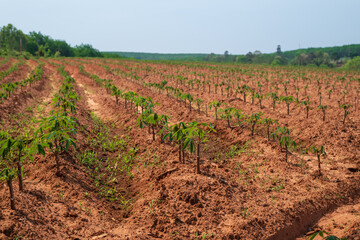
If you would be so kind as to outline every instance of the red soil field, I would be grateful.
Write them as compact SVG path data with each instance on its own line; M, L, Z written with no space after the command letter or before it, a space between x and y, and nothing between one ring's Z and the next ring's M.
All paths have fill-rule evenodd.
M360 79L359 73L304 68L157 62L98 59L40 59L28 61L0 83L22 81L40 63L44 63L42 80L18 90L0 105L1 132L10 132L14 138L23 132L38 129L40 118L50 116L57 107L52 100L62 87L63 77L58 70L61 65L75 81L72 86L80 98L76 105L76 113L71 114L77 121L76 147L60 153L60 175L56 174L55 155L47 148L45 156L35 153L33 161L24 160L24 191L18 191L18 179L13 180L17 210L11 210L9 192L6 181L2 180L0 187L0 239L105 239L303 239L318 230L349 239L360 239L359 165L360 161L360 116L358 106ZM201 148L201 174L195 173L196 153L185 152L185 164L179 161L177 145L166 140L162 142L158 132L154 140L147 128L141 129L138 124L139 108L134 106L125 108L125 100L120 98L118 104L106 85L98 85L93 76L107 80L117 88L150 99L160 104L154 108L155 113L169 115L169 124L194 121L213 124L215 131L210 133ZM259 120L252 135L249 119L252 114L262 112L261 119L270 118L279 122L269 127L272 134L277 126L290 128L289 137L297 143L295 149L289 149L288 158L285 162L285 150L277 141L268 138L266 124ZM220 111L216 120L214 108L208 107L213 100L221 103L220 109L233 108L242 110L243 118L240 125L234 115L230 120L230 127ZM327 156L321 156L321 175L318 174L317 155L303 151L309 147L323 145ZM281 97L293 96L288 115L286 102L278 100L274 110L272 99L266 97L275 92ZM175 96L173 88L193 96L192 106ZM259 98L251 99L251 91L246 91L246 103L241 88L244 84L263 96L260 107ZM308 118L302 101L311 101ZM344 123L344 109L339 106L351 103ZM0 67L2 72L18 60L12 60ZM324 122L322 111L317 109L319 105L327 106ZM200 110L195 102L196 97L201 99ZM96 166L88 163L95 160Z

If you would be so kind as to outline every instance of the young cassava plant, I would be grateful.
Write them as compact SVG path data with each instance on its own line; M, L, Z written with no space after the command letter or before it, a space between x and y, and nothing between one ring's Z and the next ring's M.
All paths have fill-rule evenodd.
M187 128L186 124L182 122L180 122L180 123L172 125L173 126L167 127L167 133L165 134L163 138L164 140L168 138L170 142L171 142L175 141L178 146L179 156L179 162L185 163L185 155L184 148L183 148L186 135L185 129Z
M222 109L219 111L224 113L221 116L222 119L226 119L227 121L228 127L231 128L231 126L230 121L233 115L233 113L235 110L234 108L230 107L229 108L223 109Z
M234 112L234 115L237 120L239 126L241 126L241 119L245 118L245 115L243 114L241 109L234 109L233 114Z
M0 143L2 146L0 154L0 180L5 180L9 189L10 201L10 207L12 210L16 210L14 193L13 184L13 180L16 176L16 170L13 166L13 155L12 150L14 143L15 142L11 139L9 138L4 140Z
M344 109L344 111L343 124L345 124L346 117L351 113L349 112L351 111L347 110L353 106L350 104L344 104L339 107Z
M196 97L195 101L197 105L198 111L199 115L200 113L200 106L204 101L204 100L197 98Z
M323 113L323 121L325 121L325 117L326 109L329 107L326 105L319 105L317 108L317 109L322 111Z
M293 96L284 96L280 97L281 101L285 102L287 107L287 115L290 115L290 104L295 101L294 100Z
M217 121L218 118L218 114L217 116L218 112L218 107L219 109L222 104L221 102L217 101L211 101L209 105L210 109L214 108L215 112L215 117Z
M258 122L260 122L261 118L261 116L264 114L260 112L256 113L253 113L248 119L248 121L251 125L251 137L255 136L254 135L255 127Z
M54 113L49 118L43 118L40 124L39 128L36 133L41 141L39 145L39 152L44 153L44 148L48 147L55 155L56 167L56 175L59 176L61 175L60 168L60 163L59 154L64 151L68 151L69 147L72 146L76 149L75 140L72 136L76 135L76 129L77 125L76 120L72 117L64 115L66 114Z
M285 148L285 159L287 163L289 149L296 147L296 142L291 139L289 135L290 135L290 129L289 129L286 127L277 127L277 129L271 134L271 138L278 141L279 145L280 145L281 149Z
M210 124L194 122L191 122L185 130L186 136L183 148L189 147L190 151L190 153L193 153L197 149L196 172L198 174L201 174L200 165L201 144L207 141L207 134L212 131L215 131L212 125Z
M313 146L308 149L311 153L313 153L317 156L318 164L318 175L320 176L322 175L321 170L321 156L325 156L328 154L325 151L325 150L324 146L320 145L322 146L317 147L319 146Z
M19 181L19 191L24 191L23 180L23 168L22 163L24 159L28 157L28 158L32 159L32 155L35 151L36 144L34 144L29 148L28 144L33 140L24 140L23 138L19 138L14 140L9 137L7 137L0 142L0 146L2 146L0 149L0 180L5 180L8 186L10 195L10 203L11 209L16 210L15 203L13 184L13 179L17 177ZM39 153L44 154L43 152L39 151Z
M279 141L280 145L285 148L285 159L287 163L288 161L288 157L289 149L297 147L296 146L296 142L291 139L290 136L286 135L287 136L283 136Z
M264 120L263 118L263 122L266 124L267 130L267 136L269 140L270 138L270 126L274 124L278 124L278 121L270 118L265 118Z
M306 114L306 118L308 119L310 107L311 102L309 100L309 96L308 99L304 101L300 102L302 103L300 104L305 106Z
M273 103L272 106L273 104L273 111L275 111L276 104L279 100L280 99L277 94L277 92L271 92L273 93L269 93L271 94L269 95Z

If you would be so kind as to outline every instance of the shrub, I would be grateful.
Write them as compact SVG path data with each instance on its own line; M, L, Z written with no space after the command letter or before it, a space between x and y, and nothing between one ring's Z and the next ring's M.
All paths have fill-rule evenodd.
M348 70L360 70L360 56L356 56L358 57L355 57L351 60L350 60L342 67Z

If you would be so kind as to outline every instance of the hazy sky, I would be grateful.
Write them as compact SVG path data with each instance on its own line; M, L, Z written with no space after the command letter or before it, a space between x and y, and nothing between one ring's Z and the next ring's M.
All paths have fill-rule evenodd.
M39 31L56 39L65 40L73 46L82 43L88 43L102 51L126 51L172 53L223 53L226 49L232 54L242 54L256 50L263 52L274 52L279 43L283 50L311 47L320 47L360 43L360 0L228 0L103 0L99 1L91 0L0 0L1 11L0 18L0 26L11 23L26 33L30 31Z

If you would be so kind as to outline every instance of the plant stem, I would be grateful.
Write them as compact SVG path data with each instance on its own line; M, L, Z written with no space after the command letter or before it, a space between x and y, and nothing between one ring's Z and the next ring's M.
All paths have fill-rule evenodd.
M152 131L153 137L153 141L155 141L155 127L156 126L152 125Z
M306 111L306 118L308 119L309 108L307 106Z
M289 115L289 105L291 104L287 104L287 115Z
M58 154L59 156L58 147L58 141L59 140L55 139L55 158L57 171L56 174L58 176L60 176L60 167L59 158Z
M202 173L200 171L200 141L201 141L199 137L199 139L197 151L197 162L196 173L198 174Z
M8 187L9 187L10 197L10 202L11 208L12 210L16 210L15 205L15 201L13 188L12 183L12 176L10 176L7 181Z
M17 173L19 181L19 191L23 191L23 181L22 174L21 159L21 150L19 150L19 154L17 164L18 171Z

